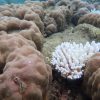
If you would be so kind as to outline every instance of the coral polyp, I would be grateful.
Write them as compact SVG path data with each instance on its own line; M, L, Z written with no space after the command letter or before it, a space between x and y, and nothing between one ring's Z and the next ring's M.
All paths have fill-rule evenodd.
M60 45L58 45L52 55L52 58L51 63L54 67L54 69L61 73L61 76L65 78L72 79L80 79L83 75L83 71L85 70L83 70L85 65L85 61L95 53L100 51L100 43L95 43L95 41L90 42L92 43L87 42L84 46L82 43L78 44L74 42L73 43L65 42Z

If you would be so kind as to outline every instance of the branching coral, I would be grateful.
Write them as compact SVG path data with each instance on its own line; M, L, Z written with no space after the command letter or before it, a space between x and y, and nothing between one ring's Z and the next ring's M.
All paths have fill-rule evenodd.
M100 43L96 43L93 41L90 45L88 41L85 45L73 43L73 44L67 42L63 43L60 45L56 47L55 52L53 52L52 57L51 63L54 67L53 68L59 72L60 72L62 77L70 79L78 79L82 77L83 73L83 69L85 60L86 60L92 55L96 52L99 52L100 48Z
M84 72L84 79L83 84L84 90L92 99L93 100L99 100L100 98L100 53L96 53L96 54L91 57L91 58L87 60L86 64L86 68Z

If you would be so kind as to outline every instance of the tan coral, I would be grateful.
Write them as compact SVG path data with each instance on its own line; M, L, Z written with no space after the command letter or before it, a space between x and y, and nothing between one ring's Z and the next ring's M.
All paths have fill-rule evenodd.
M47 35L48 36L52 34L57 32L57 28L54 24L50 24L46 27L45 31Z
M54 19L56 22L57 26L57 30L60 31L64 30L65 26L65 17L62 13L57 10L53 10L50 14L50 17L54 18Z
M43 32L44 34L44 24L41 20L41 19L37 13L30 11L31 12L27 12L24 17L24 19L30 21L34 21L35 23L39 28L42 34Z
M46 15L44 19L43 22L44 20L45 32L46 36L48 36L58 31L57 29L57 25L54 19L54 18L47 16Z
M20 34L26 38L35 42L38 49L39 50L43 49L42 48L43 42L43 36L41 32L40 33L39 29L34 22L24 20L20 20L16 18L12 17L2 17L0 20L0 24L1 22L0 27L0 31L5 31L9 34L12 33L16 33Z
M90 13L85 15L79 19L78 24L83 23L85 23L93 25L100 28L100 14L98 14Z
M84 72L84 76L83 87L85 88L83 88L87 95L91 97L92 99L93 100L100 100L100 90L99 92L100 88L100 53L97 53L91 57L87 62L86 60L86 68Z
M66 27L67 24L69 24L72 14L71 10L67 7L65 6L59 6L55 7L56 8L52 11L50 11L48 15L50 15L48 16L54 18L55 21L57 25L57 30L59 31L63 31Z
M26 39L20 35L14 34L7 34L5 35L1 35L0 38L0 43L3 45L0 45L0 55L1 53L0 64L2 66L0 72L1 72L0 79L0 99L2 100L6 99L4 100L47 100L48 86L51 79L51 70L49 66L45 64L42 54L34 48L34 41L30 44L29 40ZM2 60L5 63L2 65ZM33 43L33 47L32 44L32 43Z

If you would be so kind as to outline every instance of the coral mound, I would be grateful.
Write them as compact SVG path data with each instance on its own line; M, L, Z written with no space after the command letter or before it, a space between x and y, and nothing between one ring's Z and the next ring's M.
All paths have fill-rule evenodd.
M0 80L0 100L47 100L47 98L48 86L51 79L51 71L50 67L46 64L45 63L42 55L35 47L35 45L33 41L25 39L24 37L18 34L3 34L5 35L0 35L0 55L0 73L1 71Z
M43 42L43 38L42 34L39 30L39 29L34 22L23 20L17 19L19 18L9 17L1 17L0 20L0 24L1 22L0 27L0 33L5 32L8 34L15 33L20 34L26 38L30 40L34 41L39 51L40 50L42 49Z
M78 22L80 24L81 23L85 23L93 25L100 28L100 14L98 13L90 13L88 14L87 14L80 18Z
M82 77L83 73L83 69L85 64L85 60L86 60L95 53L98 52L99 52L100 48L100 43L96 43L93 41L92 40L91 44L88 42L84 45L80 43L81 44L76 44L75 42L71 44L72 43L67 42L60 44L62 45L57 46L55 50L52 55L52 57L51 64L55 67L53 68L59 72L61 72L61 76L69 79L78 79Z
M100 100L100 53L95 53L97 54L94 54L91 58L87 60L86 64L86 68L84 72L84 79L83 83L84 89L83 89L86 93L88 95L93 99L91 100Z

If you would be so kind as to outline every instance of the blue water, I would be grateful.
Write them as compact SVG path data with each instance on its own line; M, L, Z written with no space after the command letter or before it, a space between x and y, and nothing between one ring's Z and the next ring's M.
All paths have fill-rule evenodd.
M9 4L13 3L18 4L22 4L27 0L0 0L0 5L5 4ZM45 0L30 0L33 1L47 1Z
M22 4L26 1L24 0L0 0L0 4L12 4L10 3ZM95 1L96 2L100 2L100 0L82 0L85 1L93 3ZM31 0L34 1L47 1L45 0Z
M24 0L0 0L0 4L5 4L18 3L24 3L26 1Z

